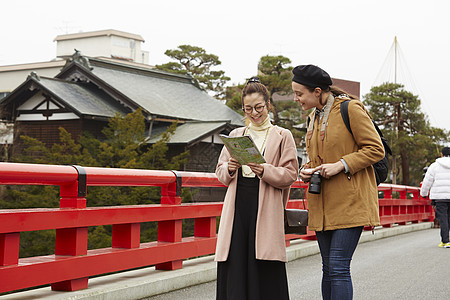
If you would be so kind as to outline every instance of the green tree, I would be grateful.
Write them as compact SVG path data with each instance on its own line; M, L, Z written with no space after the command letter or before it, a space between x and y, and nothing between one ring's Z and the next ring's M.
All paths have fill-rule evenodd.
M394 155L390 161L393 174L392 182L396 183L398 179L403 185L418 185L422 178L422 170L430 161L434 161L438 153L436 150L441 148L442 145L449 140L448 132L442 129L432 127L420 107L421 101L417 96L405 90L403 84L385 83L381 85L373 87L369 93L364 96L364 104L368 106L371 114L375 121L382 129L383 133L390 143ZM400 164L393 162L398 160Z
M181 169L182 165L186 164L189 156L189 151L186 151L174 156L169 160L167 154L169 149L167 144L170 140L170 138L174 133L177 127L177 123L173 123L162 135L161 139L151 146L151 148L140 156L140 160L138 166L139 168L154 169L177 170Z
M261 58L258 65L258 69L260 77L262 83L266 85L272 95L275 93L292 93L291 89L292 75L292 68L290 65L292 61L288 58L280 55L278 56L272 56L266 55Z
M20 137L24 146L23 152L13 157L13 161L17 162L26 163L53 164L58 165L70 165L77 164L87 166L96 166L97 163L90 153L87 148L83 148L82 144L75 142L70 133L65 130L64 128L60 127L59 143L55 143L50 147L48 147L42 142L37 139L26 136L22 136ZM87 141L87 138L82 138L82 140ZM95 140L92 136L89 140Z
M105 139L100 145L100 151L97 158L100 165L104 167L125 168L135 168L137 165L137 161L142 151L142 146L145 145L145 126L144 117L140 109L123 117L118 113L112 118L110 120L108 124L101 132L105 135Z
M281 126L290 130L300 147L303 140L304 132L297 129L294 126L305 122L305 114L302 109L297 103L293 101L292 86L292 68L290 59L281 55L277 56L271 56L268 55L261 57L258 66L259 76L261 81L269 90L271 97L273 117L274 124ZM285 98L276 100L278 99L275 98Z
M60 141L49 147L37 139L25 136L21 137L25 146L22 154L13 159L17 162L22 162L48 164L72 165L123 168L162 169L168 170L179 169L186 163L189 155L187 151L169 158L167 145L177 126L176 122L163 134L161 140L150 146L145 143L145 123L141 110L137 110L125 116L117 115L111 119L103 131L105 138L102 142L89 135L83 136L76 142L64 128L60 128ZM160 203L160 188L156 187L88 187L87 200L87 206L134 205ZM49 186L8 186L3 188L0 203L0 208L12 208L59 207L59 193L57 187ZM21 257L53 253L54 245L54 231L21 232ZM89 227L89 249L107 247L111 245L111 226ZM154 222L141 224L142 242L156 240L156 226ZM191 194L183 193L184 198L189 198Z
M240 84L236 86L227 87L226 90L226 97L225 95L226 101L226 105L235 111L243 116L244 116L244 114L242 108L242 104L241 97L242 91L245 85L245 82L244 84Z
M212 92L217 99L223 99L225 94L225 84L231 79L225 75L225 72L220 70L213 70L212 68L220 65L222 63L216 55L207 53L203 48L195 46L185 45L179 45L178 49L166 50L164 54L177 61L178 62L171 62L160 65L156 65L157 69L170 72L182 74L189 74L198 82L199 86L207 91Z

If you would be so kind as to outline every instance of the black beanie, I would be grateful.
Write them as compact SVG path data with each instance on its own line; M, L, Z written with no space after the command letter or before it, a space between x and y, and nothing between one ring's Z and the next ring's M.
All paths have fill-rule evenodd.
M443 147L441 152L443 155L444 156L450 156L450 148L448 147Z
M319 86L323 90L328 88L333 83L328 73L322 69L316 66L312 65L300 65L295 67L292 71L293 75L292 81L296 82L303 85L314 88Z

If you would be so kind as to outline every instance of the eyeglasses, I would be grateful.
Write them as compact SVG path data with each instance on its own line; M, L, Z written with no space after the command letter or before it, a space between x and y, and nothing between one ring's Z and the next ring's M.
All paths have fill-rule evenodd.
M258 105L254 107L248 106L243 107L242 109L245 113L250 114L255 110L257 113L261 113L264 109L264 107L267 105L265 104L261 105Z

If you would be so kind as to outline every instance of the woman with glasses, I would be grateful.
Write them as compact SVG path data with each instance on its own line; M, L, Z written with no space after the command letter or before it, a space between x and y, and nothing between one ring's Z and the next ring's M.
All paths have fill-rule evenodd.
M350 269L350 263L364 226L372 227L380 224L379 215L377 185L372 165L384 158L384 149L380 138L366 110L360 101L356 100L348 102L348 112L352 133L347 129L340 112L340 103L354 98L332 85L332 81L328 73L315 65L300 65L293 69L292 89L295 94L294 99L305 110L313 109L309 117L306 138L306 144L309 161L300 172L300 178L307 183L314 172L319 171L321 178L321 186L318 194L308 190L309 230L315 230L322 258L322 299L353 299L353 290Z
M287 202L291 184L295 182L298 174L297 152L294 139L290 131L271 124L269 117L270 104L268 89L254 76L247 83L242 92L242 107L249 124L248 126L234 129L229 136L250 135L267 162L260 164L251 163L241 166L238 161L230 156L228 150L224 147L219 158L216 170L216 174L219 180L228 187L223 206L219 229L215 259L218 263L217 278L217 299L289 299L285 262L286 258L284 227L284 208Z

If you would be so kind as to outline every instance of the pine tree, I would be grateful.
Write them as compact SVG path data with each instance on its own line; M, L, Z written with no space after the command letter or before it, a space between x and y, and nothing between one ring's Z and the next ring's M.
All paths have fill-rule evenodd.
M197 81L200 87L207 91L212 92L217 99L223 99L225 94L225 84L231 79L225 75L225 72L221 70L213 70L212 68L220 65L222 63L216 55L207 53L203 48L195 46L185 45L179 45L178 49L166 50L164 54L177 61L155 66L157 69L170 72L182 74L189 74Z
M443 144L449 140L448 132L442 129L432 127L420 107L421 102L419 97L405 90L403 84L385 83L381 85L373 87L369 93L364 96L364 104L368 106L370 112L377 125L379 125L384 135L390 143L393 155L401 163L393 172L398 180L405 185L418 185L422 179L423 167L435 160ZM393 158L389 161L392 165Z

